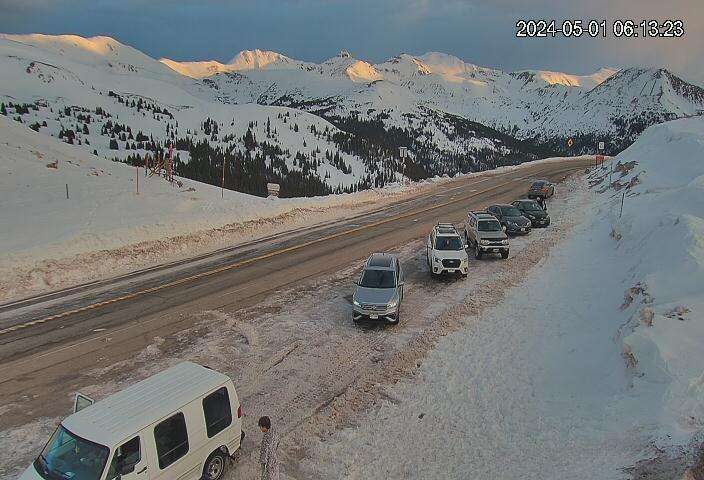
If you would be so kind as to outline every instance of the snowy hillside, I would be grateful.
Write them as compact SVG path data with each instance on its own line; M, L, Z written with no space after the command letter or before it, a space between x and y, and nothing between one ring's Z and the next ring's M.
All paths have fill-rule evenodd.
M0 115L0 191L2 195L0 249L0 300L24 296L30 293L78 283L88 278L95 279L227 246L282 229L299 227L351 214L355 209L380 205L391 201L403 191L400 187L366 191L351 195L334 195L312 198L268 199L219 188L179 177L171 184L159 175L146 176L144 169L99 158L80 148L42 134Z
M267 182L280 183L283 197L305 196L354 191L379 186L407 177L413 179L483 170L561 154L576 154L592 151L597 140L605 140L611 153L624 148L649 124L699 113L704 109L704 89L688 84L664 70L630 69L618 72L606 68L586 77L546 71L504 72L474 65L452 56L436 52L418 56L403 54L375 65L344 52L319 64L299 61L271 51L242 51L227 63L158 61L109 37L26 35L0 35L0 113L102 158L117 159L133 165L152 166L165 158L169 145L174 146L175 171L181 176L216 185L221 183L224 170L226 188L265 196ZM399 157L399 146L408 147L409 157L402 161ZM572 150L564 146L567 136L577 141Z
M225 187L264 196L267 182L281 183L282 196L305 196L354 191L387 184L404 176L419 179L441 174L482 170L541 156L539 150L492 129L468 124L464 119L442 118L443 112L423 113L425 107L416 105L409 91L393 83L364 83L381 75L370 65L343 54L319 65L298 62L272 52L241 52L225 67L214 62L177 64L165 60L160 62L105 36L86 39L77 36L1 35L0 40L0 112L36 130L82 148L100 158L117 159L133 165L153 165L165 157L168 143L175 146L175 170L179 175L217 185L225 169ZM326 116L297 104L295 98L304 98L289 88L279 91L276 84L289 85L292 70L298 72L309 95L329 94L328 105L337 105L341 84L359 109L371 104L380 109L389 102L403 108L394 110L387 118L400 125L408 120L403 115L440 118L419 122L414 130L392 132L379 118L362 125L355 117ZM398 146L411 146L411 154L404 164L398 159ZM262 87L261 75L272 75L276 82ZM211 78L196 79L212 71L226 71Z

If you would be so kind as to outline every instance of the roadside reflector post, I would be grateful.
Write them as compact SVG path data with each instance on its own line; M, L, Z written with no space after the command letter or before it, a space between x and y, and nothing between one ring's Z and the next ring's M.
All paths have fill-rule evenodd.
M69 199L69 189L68 184L65 185L66 189L66 199Z
M139 195L139 175L140 177L139 170L139 166L136 166L136 194Z
M622 195L622 199L621 204L619 218L621 218L623 211L623 209L625 197L626 192L624 191Z

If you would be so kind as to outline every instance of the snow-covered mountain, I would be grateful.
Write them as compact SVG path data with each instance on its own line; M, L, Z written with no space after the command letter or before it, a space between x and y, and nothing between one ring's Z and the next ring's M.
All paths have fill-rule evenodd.
M169 143L176 145L178 174L216 184L224 162L233 172L229 187L262 194L268 181L279 182L285 195L305 195L354 190L400 179L403 175L416 178L490 168L566 151L565 139L572 136L577 142L571 153L580 153L591 147L597 139L610 141L611 151L625 147L649 124L700 113L704 110L704 90L679 79L664 69L604 69L585 77L545 71L506 72L474 65L452 56L436 52L418 56L402 54L377 65L358 59L345 51L321 63L299 61L275 52L257 50L240 52L231 61L179 62L167 59L156 60L109 37L26 35L0 35L0 100L7 115L28 124L39 133L51 135L87 149L101 157L142 164L146 158L161 158ZM402 163L398 157L398 146L409 146L410 158Z

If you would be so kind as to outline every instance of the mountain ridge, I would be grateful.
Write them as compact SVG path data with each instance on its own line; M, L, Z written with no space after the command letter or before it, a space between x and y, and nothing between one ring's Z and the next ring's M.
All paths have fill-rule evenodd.
M605 68L585 77L538 69L510 72L478 66L444 53L432 52L417 56L403 53L377 64L360 60L345 51L320 63L304 62L266 50L246 50L234 56L230 63L157 60L110 37L0 35L0 101L6 104L7 115L32 127L39 133L55 136L102 157L139 165L163 156L169 144L176 146L177 174L217 185L224 164L247 174L247 178L225 175L229 187L264 195L267 181L281 183L285 195L314 195L367 188L408 177L415 179L491 168L548 156L593 152L597 141L607 142L607 153L616 153L630 144L649 124L704 113L704 90L663 69L629 67L618 70ZM398 146L409 147L409 157L402 162L398 157Z

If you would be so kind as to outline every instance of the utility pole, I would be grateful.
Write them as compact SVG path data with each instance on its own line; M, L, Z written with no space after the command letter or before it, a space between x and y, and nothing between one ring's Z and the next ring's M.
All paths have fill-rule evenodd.
M399 147L399 156L401 160L402 173L403 179L403 180L404 185L406 181L405 168L405 159L407 155L407 147L403 146Z

